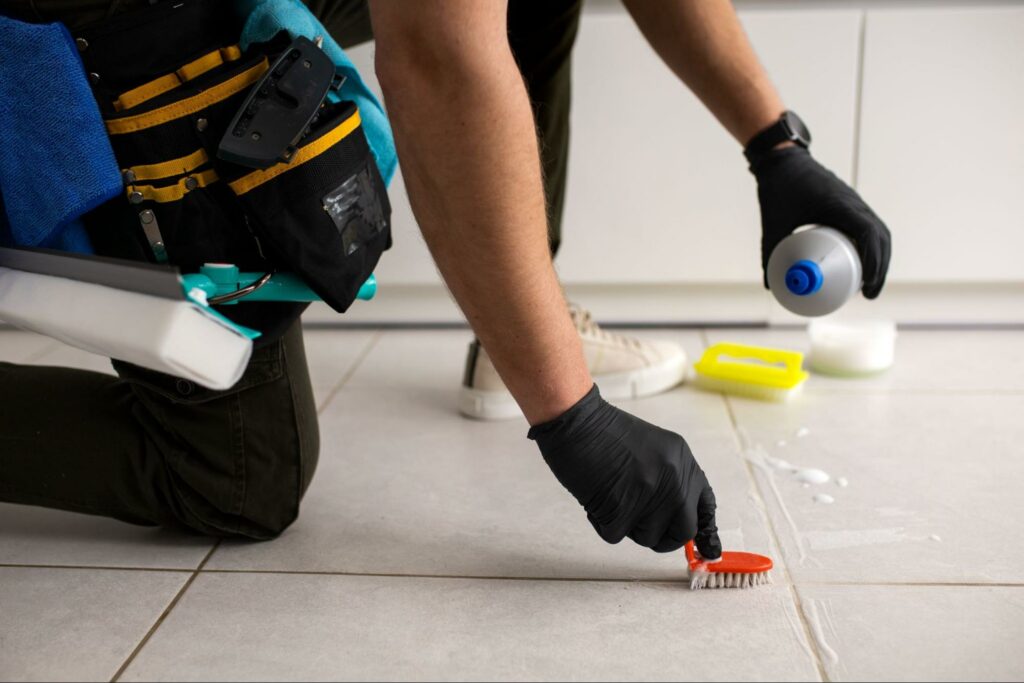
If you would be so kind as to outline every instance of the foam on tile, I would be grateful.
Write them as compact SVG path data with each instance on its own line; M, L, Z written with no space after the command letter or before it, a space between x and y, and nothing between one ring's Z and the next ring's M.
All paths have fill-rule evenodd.
M802 535L786 505L775 481L774 472L777 466L771 463L786 462L770 457L760 444L751 444L746 432L741 427L738 432L744 456L749 461L764 473L774 497L791 531L798 553L798 563L803 566L808 558L803 542Z
M835 502L835 498L830 495L822 493L818 493L813 498L814 502L824 504L831 504Z
M839 658L836 652L831 647L827 641L824 634L818 608L818 601L813 599L805 599L803 603L806 608L805 615L812 634L816 642L819 651L829 664L834 667L839 662Z
M802 483L809 484L822 484L830 481L830 475L822 470L814 468L800 468L793 473L796 479Z

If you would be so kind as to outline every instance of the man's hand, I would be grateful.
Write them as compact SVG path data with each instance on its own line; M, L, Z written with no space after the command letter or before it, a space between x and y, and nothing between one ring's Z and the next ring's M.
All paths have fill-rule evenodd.
M876 298L884 285L891 254L891 235L886 226L854 190L815 160L806 149L799 147L786 147L768 152L750 167L757 179L762 221L762 263L767 288L767 265L770 255L779 242L799 227L810 224L819 224L837 229L851 239L856 245L863 268L863 295L870 300Z
M600 395L596 384L587 395L558 418L531 428L528 436L537 442L543 456L557 478L580 502L598 534L608 543L617 543L627 536L637 543L659 552L672 552L694 539L702 557L713 559L720 557L722 550L715 523L715 497L712 489L684 439L679 435L647 423L607 403Z

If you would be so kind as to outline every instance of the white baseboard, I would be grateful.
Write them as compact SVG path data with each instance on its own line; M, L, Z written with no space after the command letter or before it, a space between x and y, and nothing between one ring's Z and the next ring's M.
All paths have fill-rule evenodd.
M718 325L796 324L802 321L780 307L769 294L759 286L744 284L724 284L590 285L566 285L567 297L590 309L602 323L642 325L650 324L691 326ZM1023 283L916 284L912 283L889 283L880 299L872 302L859 297L847 305L843 312L852 316L888 318L903 324L949 325L1024 325L1024 287ZM356 302L346 315L338 315L323 304L314 304L304 316L305 322L321 325L447 325L464 323L464 319L445 289L438 285L389 285L385 282L380 285L377 298L370 302Z

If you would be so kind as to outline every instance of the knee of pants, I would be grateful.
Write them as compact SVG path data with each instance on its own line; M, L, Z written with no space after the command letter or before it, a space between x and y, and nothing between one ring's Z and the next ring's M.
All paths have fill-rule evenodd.
M268 541L280 535L298 518L301 503L315 473L319 452L318 428L315 419L293 422L289 420L247 429L241 439L193 446L164 460L168 476L166 521L206 535Z
M278 462L248 461L242 477L224 477L195 479L178 475L172 476L172 500L168 512L174 523L183 525L194 531L210 536L264 541L278 537L298 519L303 498L313 475L315 464L299 467L300 462L309 462L310 454L288 449L263 449L260 454L261 458L271 457Z

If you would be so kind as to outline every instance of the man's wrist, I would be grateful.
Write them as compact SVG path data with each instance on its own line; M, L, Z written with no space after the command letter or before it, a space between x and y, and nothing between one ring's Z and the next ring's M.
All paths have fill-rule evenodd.
M771 152L791 146L809 147L811 140L810 131L798 115L786 109L777 120L754 135L747 143L744 149L744 155L752 166Z

